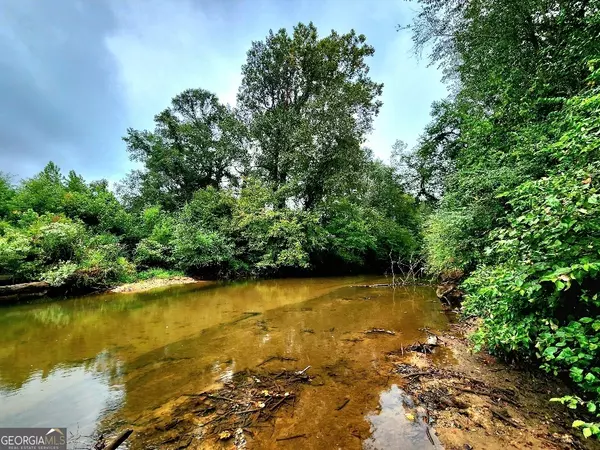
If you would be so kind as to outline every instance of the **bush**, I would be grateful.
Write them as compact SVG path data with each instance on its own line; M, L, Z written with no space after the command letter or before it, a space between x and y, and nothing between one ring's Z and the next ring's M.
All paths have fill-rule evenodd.
M16 281L23 281L36 280L46 268L70 260L77 260L81 257L86 237L85 227L60 215L45 214L40 216L35 213L25 213L20 223L24 228L8 226L0 238L0 271L12 275Z
M275 209L278 202L275 193L268 187L256 180L250 179L242 190L240 197L233 210L232 236L235 241L237 270L245 270L255 275L270 275L287 270L309 270L311 266L311 254L324 246L324 234L317 215L308 211L285 209Z
M137 274L136 278L140 280L146 280L154 278L163 279L168 279L176 277L181 277L185 275L183 272L174 270L169 270L157 268L149 269L148 270L142 271Z
M47 214L39 215L31 211L22 215L18 223L21 227L7 226L0 238L0 271L12 275L15 281L33 281L42 279L54 286L71 285L76 287L101 288L115 283L122 277L135 271L134 267L122 256L123 252L116 236L109 234L91 235L82 223L66 218L61 215Z
M538 360L545 371L568 375L588 400L562 399L572 407L585 402L589 411L595 413L600 397L600 286L600 190L600 163L597 159L600 149L597 133L600 128L600 96L597 91L571 100L564 112L556 116L553 126L559 136L554 143L542 147L537 151L553 162L544 177L524 182L513 190L499 193L509 209L504 225L494 228L488 235L489 246L480 258L481 263L464 284L468 294L465 304L465 312L483 317L483 325L474 337L479 347L484 346L496 354ZM597 433L598 425L581 422L585 435Z

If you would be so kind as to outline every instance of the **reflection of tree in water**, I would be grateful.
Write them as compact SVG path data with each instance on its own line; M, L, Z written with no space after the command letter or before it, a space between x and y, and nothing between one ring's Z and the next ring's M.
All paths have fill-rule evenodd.
M351 287L356 283L365 283L365 277L349 279L301 279L235 283L197 290L189 287L148 293L117 295L100 295L56 303L36 304L0 310L0 323L5 326L0 331L0 384L14 391L33 376L50 379L57 368L80 368L88 373L102 374L108 385L123 391L120 408L109 408L98 429L109 429L122 421L133 421L151 408L160 406L184 392L200 392L220 378L256 365L272 356L293 357L299 361L271 360L264 369L301 369L310 364L318 374L335 359L346 358L350 365L347 371L357 383L367 375L357 369L369 367L371 358L392 350L395 341L387 337L366 337L363 330L378 327L399 331L392 339L413 340L421 335L420 327L443 328L446 322L432 290L424 288L370 289Z
M432 430L427 434L427 426L422 419L425 412L415 408L411 399L400 389L396 385L392 385L390 389L380 394L378 413L367 415L366 419L371 425L371 436L363 442L363 450L391 449L414 450L428 450L434 448L441 448L441 444Z

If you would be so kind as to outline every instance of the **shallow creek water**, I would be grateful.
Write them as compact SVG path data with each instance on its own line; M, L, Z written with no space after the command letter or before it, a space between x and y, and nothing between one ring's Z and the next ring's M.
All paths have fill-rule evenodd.
M387 281L376 277L291 279L174 287L140 293L95 295L81 298L0 307L0 427L66 427L74 437L72 447L85 446L93 433L134 425L139 418L185 393L199 393L238 371L255 367L273 355L284 356L297 361L273 361L263 365L261 369L302 369L309 365L317 383L304 387L293 411L284 410L270 427L247 443L249 448L315 448L416 449L433 447L419 424L406 419L405 408L410 406L383 364L385 353L426 338L425 328L443 331L449 323L431 287L385 288L353 287ZM396 335L363 333L375 327L395 331ZM277 437L305 434L306 438L277 442ZM129 445L135 447L135 434Z

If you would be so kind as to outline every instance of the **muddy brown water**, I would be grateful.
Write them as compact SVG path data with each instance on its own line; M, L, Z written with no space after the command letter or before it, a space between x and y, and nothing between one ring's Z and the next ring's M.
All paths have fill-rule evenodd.
M112 294L0 307L0 427L68 427L72 448L88 446L94 434L136 425L142 417L186 393L199 393L241 370L254 368L276 354L296 361L273 360L260 367L265 370L302 369L309 365L316 382L303 388L296 405L281 412L275 421L248 442L248 448L314 448L416 449L433 447L418 422L407 419L405 397L383 367L383 354L426 338L426 330L444 331L449 323L431 287L365 288L354 285L387 282L382 277L358 277L273 280L209 285L186 285L133 294ZM363 333L373 327L394 331L396 335ZM287 441L276 440L296 435L304 437ZM135 447L135 434L129 445Z

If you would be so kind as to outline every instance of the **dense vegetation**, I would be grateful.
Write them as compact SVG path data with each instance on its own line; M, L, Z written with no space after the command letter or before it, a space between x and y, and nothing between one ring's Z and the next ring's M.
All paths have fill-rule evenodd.
M598 0L419 0L419 10L410 28L417 52L428 51L432 63L442 68L451 93L432 107L432 120L411 153L398 141L390 165L375 159L363 143L381 106L382 85L370 79L367 61L375 50L354 32L319 37L314 26L300 24L290 33L283 29L250 46L235 107L223 105L213 93L191 88L176 96L168 108L156 115L154 130L128 130L124 139L130 156L141 167L131 172L113 194L105 181L88 183L72 171L65 177L52 162L38 175L14 185L7 175L0 176L0 271L17 281L44 280L57 286L97 288L172 269L208 277L259 276L385 270L392 260L403 260L420 251L431 274L465 272L465 313L483 319L474 343L504 357L534 362L553 374L568 376L580 389L581 396L559 399L573 408L583 405L592 416L600 410L600 100L600 8ZM594 420L576 422L586 436L600 433Z
M375 52L363 36L353 32L319 37L313 25L298 24L290 35L283 29L250 46L243 69L236 108L223 105L215 95L202 89L189 89L176 96L169 107L155 116L154 130L128 130L124 139L128 152L141 168L130 173L113 194L105 181L88 183L72 171L66 176L51 162L41 173L14 186L7 175L0 176L0 272L10 275L15 282L44 279L53 285L74 288L101 288L164 268L207 277L265 276L383 270L391 261L407 257L417 249L419 223L416 200L407 193L398 167L375 160L363 144L381 105L382 85L370 80L367 60Z
M420 11L411 27L417 50L429 48L432 62L442 67L453 94L433 107L433 118L412 158L428 197L443 197L425 226L425 251L431 272L460 269L467 273L465 313L481 317L483 322L475 337L476 344L505 357L538 362L546 371L567 376L578 385L583 396L560 399L571 407L584 405L591 414L600 411L600 227L600 18L599 2L588 0L490 0L474 1L420 0ZM585 436L600 433L598 424L577 421Z

